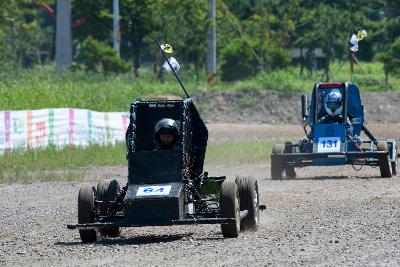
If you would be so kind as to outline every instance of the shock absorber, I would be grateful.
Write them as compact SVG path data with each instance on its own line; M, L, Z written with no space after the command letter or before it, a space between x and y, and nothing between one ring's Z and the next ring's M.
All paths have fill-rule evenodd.
M377 140L373 135L366 127L364 124L361 129L362 129L365 134L372 140L370 141L377 141Z
M198 190L192 185L188 183L187 182L187 187L192 194L195 201L197 201L198 204L200 209L203 210L207 208L207 204L206 203L202 198L202 196Z

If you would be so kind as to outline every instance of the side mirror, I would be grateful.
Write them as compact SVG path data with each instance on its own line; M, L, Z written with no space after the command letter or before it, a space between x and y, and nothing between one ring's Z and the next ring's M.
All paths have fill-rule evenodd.
M305 95L304 93L301 97L301 101L302 115L302 119L305 120L308 118L308 114L307 110L308 106L308 101L306 93Z

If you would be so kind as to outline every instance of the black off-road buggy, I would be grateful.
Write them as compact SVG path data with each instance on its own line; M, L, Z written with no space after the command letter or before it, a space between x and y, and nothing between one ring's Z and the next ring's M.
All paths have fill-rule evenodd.
M96 241L96 229L101 235L115 237L120 234L120 227L159 226L193 224L221 224L222 233L224 237L237 237L240 230L247 229L256 230L259 223L259 198L257 181L247 177L238 177L235 182L226 181L224 177L210 177L207 172L203 172L203 166L206 150L208 135L208 131L190 97L183 100L134 101L130 108L130 123L127 134L128 183L122 189L116 180L103 180L98 183L97 188L87 185L81 187L78 198L78 224L68 225L68 229L79 229L81 240L86 243ZM178 122L180 135L174 150L154 150L154 125L163 118L169 118Z

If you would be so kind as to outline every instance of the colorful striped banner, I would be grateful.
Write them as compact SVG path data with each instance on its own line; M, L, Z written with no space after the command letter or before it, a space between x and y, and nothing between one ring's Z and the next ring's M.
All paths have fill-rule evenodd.
M74 147L74 111L73 109L69 109L69 145L70 147Z
M10 150L43 148L49 145L56 145L57 147L72 146L86 146L92 144L96 144L107 145L125 141L125 134L129 121L122 112L109 112L105 113L88 110L66 108L64 109L50 109L19 111L0 111L0 154Z
M49 144L55 144L54 131L54 110L50 109L52 110L49 110L49 122L48 120L49 124Z
M32 111L28 111L27 114L27 139L28 149L31 149L32 147L32 116L33 118L32 113Z
M5 148L6 150L10 150L11 146L10 142L11 128L10 130L11 125L10 120L10 112L5 112L5 120L4 118L5 124Z
M88 110L87 114L88 118L88 138L89 144L94 143L93 132L93 126L92 111Z

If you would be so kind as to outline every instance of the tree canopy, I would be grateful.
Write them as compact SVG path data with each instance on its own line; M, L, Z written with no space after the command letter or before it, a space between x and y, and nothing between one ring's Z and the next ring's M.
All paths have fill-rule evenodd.
M313 51L317 48L321 49L325 57L322 67L328 80L330 75L329 68L331 60L347 60L349 36L356 27L360 27L368 31L368 38L363 41L358 56L363 61L382 60L386 75L394 73L393 68L400 56L396 51L400 34L400 5L397 1L381 0L376 1L360 0L355 1L343 0L334 1L280 0L253 0L249 1L229 0L219 0L217 4L217 49L219 73L222 79L229 80L243 79L261 72L266 72L289 66L291 62L291 50L297 48L306 51ZM210 24L207 17L208 7L208 0L120 0L120 18L121 56L123 60L132 62L134 73L138 76L144 63L152 63L156 71L160 63L160 55L153 43L154 37L172 44L178 57L198 73L206 65L207 39L207 31ZM10 0L0 2L0 62L2 67L21 68L41 63L41 51L53 51L55 22L43 8L43 2L55 9L55 0L44 1L34 0ZM83 18L85 23L73 28L73 37L75 60L79 61L81 55L87 53L83 49L88 49L88 44L112 46L113 17L112 0L71 0L72 10L72 21ZM311 53L309 59L301 57L300 64L309 64L312 69L313 59ZM107 58L115 62L110 56L110 50L99 49L107 52ZM118 62L122 66L128 66L123 62ZM93 61L100 57L91 56Z

